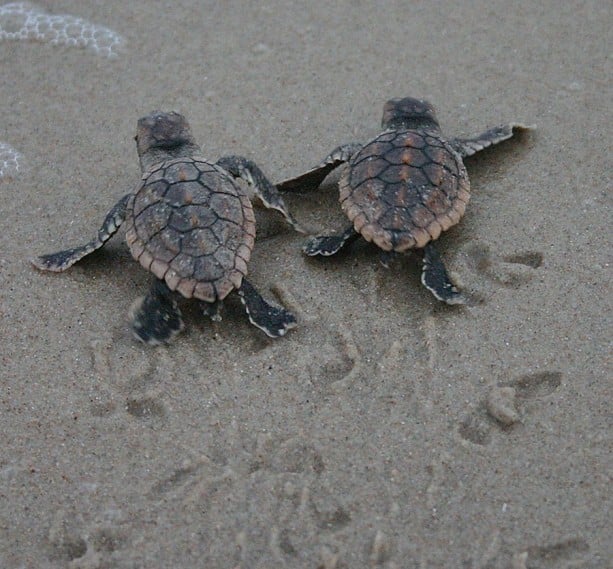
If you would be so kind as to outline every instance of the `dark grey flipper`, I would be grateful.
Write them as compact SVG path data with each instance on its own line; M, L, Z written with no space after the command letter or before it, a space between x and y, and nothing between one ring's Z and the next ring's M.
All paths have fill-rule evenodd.
M516 130L528 130L534 128L534 126L528 126L518 123L510 123L505 125L501 125L490 129L473 138L456 138L449 141L450 145L463 157L471 156L480 151L488 147L499 143L512 137Z
M94 251L102 247L118 229L125 219L127 203L133 194L127 194L109 211L96 237L86 244L82 246L50 254L37 257L31 261L36 268L46 271L61 272L67 269L80 260Z
M241 287L237 291L245 308L250 321L254 325L262 330L270 337L279 337L285 335L286 331L296 326L296 318L290 312L283 308L270 305L245 278L243 279Z
M137 339L147 344L154 345L166 343L182 330L184 326L181 314L176 302L172 297L172 293L163 280L156 280L151 287L147 295L134 303L130 311L130 315L134 334Z
M361 143L349 143L338 147L331 152L321 163L314 168L296 177L289 179L277 184L277 189L281 191L308 191L317 189L329 173L342 164L348 161L350 157L362 148Z
M289 211L278 191L274 185L269 181L260 169L255 163L241 156L226 156L217 161L217 165L230 173L233 177L242 179L248 183L266 208L276 210L280 212L291 226L298 232L305 233Z
M421 280L423 284L437 299L452 305L455 304L465 304L466 300L451 281L439 253L434 246L430 242L423 250L423 270Z
M341 235L325 236L316 236L309 239L303 246L303 252L309 256L330 256L339 252L342 248L358 239L360 235L351 225Z

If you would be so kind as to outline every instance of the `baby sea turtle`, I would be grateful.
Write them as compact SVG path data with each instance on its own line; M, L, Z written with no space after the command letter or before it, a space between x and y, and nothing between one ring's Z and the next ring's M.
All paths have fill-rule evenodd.
M353 224L341 234L333 236L317 236L308 240L303 249L308 256L331 256L361 236L382 248L381 260L386 267L391 255L414 249L420 250L423 261L422 282L438 299L450 304L462 304L466 300L450 280L442 260L432 243L441 233L457 223L463 215L470 196L470 185L463 158L512 137L515 129L529 128L516 122L492 128L473 138L448 140L443 137L432 105L425 101L411 98L389 100L384 106L382 126L385 130L366 144L353 143L337 147L315 168L301 175L278 184L278 190L315 190L330 172L343 163L347 165L339 181L340 201L343 210Z
M156 278L148 294L135 303L131 311L133 331L139 340L152 344L166 342L183 328L181 315L172 291L180 293L183 297L200 299L205 314L217 320L220 303L233 289L237 291L251 322L271 337L281 336L296 324L295 317L287 310L268 304L245 278L255 238L255 218L250 200L235 178L245 180L267 208L278 210L294 228L299 229L276 189L253 162L238 156L225 157L213 163L203 158L186 119L178 113L156 111L138 120L136 141L142 173L142 182L135 192L122 197L107 215L96 237L85 245L34 259L33 264L40 270L61 272L102 246L125 221L127 227L126 240L133 257Z

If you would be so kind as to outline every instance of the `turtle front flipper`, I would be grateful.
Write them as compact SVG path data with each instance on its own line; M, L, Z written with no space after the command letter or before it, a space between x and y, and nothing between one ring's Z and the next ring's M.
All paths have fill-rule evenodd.
M269 304L246 279L243 279L241 287L237 291L247 313L249 319L251 323L262 330L270 337L279 337L284 335L290 329L297 325L295 316L285 309L280 307L276 307Z
M155 280L146 296L135 301L130 310L130 315L133 332L138 340L150 345L166 343L182 330L184 326L181 314L176 302L172 297L172 293L164 281Z
M423 248L423 270L421 278L422 284L439 300L451 305L458 304L465 304L466 300L449 278L448 274L439 253L433 245L430 243Z
M361 234L357 233L352 225L341 234L337 235L327 236L323 235L310 238L303 246L303 252L308 256L331 256L339 252L342 248L358 239Z
M535 126L529 126L518 123L510 123L505 125L501 125L490 129L473 138L457 138L453 139L449 142L453 149L463 157L471 156L480 151L486 148L509 139L515 134L515 131L528 130L533 129Z
M96 237L82 246L50 254L37 257L31 261L34 266L40 270L56 272L60 272L64 271L80 260L94 251L100 248L114 235L125 219L127 206L132 194L127 194L109 211Z
M277 185L277 189L281 191L309 191L317 189L328 175L335 169L342 164L348 161L357 152L362 148L362 144L358 143L349 143L336 148L319 164L314 168L296 177L285 180Z
M288 223L297 231L301 233L306 233L290 213L282 197L276 188L267 178L256 164L246 158L239 156L228 156L220 159L216 164L231 174L233 177L242 179L249 184L257 196L266 208L279 211L285 218Z

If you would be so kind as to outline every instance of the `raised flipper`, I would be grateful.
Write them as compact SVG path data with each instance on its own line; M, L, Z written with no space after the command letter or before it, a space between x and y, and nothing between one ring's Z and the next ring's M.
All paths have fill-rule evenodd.
M217 161L217 165L229 172L233 177L242 179L250 185L258 198L266 208L279 211L293 228L300 233L306 233L294 218L289 211L277 189L266 177L257 165L246 158L239 156L226 156Z
M341 235L325 236L316 236L309 239L303 246L303 252L309 256L330 256L335 254L347 245L353 242L361 236L351 225Z
M290 312L283 308L270 305L245 278L243 279L241 287L237 291L244 306L251 323L262 330L270 337L279 337L284 335L290 329L296 327L296 318Z
M156 280L151 287L147 295L135 301L130 310L130 316L135 337L146 344L153 345L166 343L182 330L184 326L181 314L176 302L172 297L172 293L164 281Z
M509 139L514 135L515 131L534 129L534 126L529 126L518 123L510 123L505 125L501 125L490 129L473 138L456 138L449 141L450 145L463 157L471 156L480 151L488 147Z
M430 243L423 248L423 270L421 280L423 285L439 300L451 305L458 304L465 304L466 300L451 281L439 253L433 245Z
M118 229L125 219L127 205L133 194L127 194L109 211L96 237L82 246L65 250L51 254L43 255L32 259L32 264L37 268L45 271L60 272L64 271L80 260L94 251L102 247Z
M317 189L329 173L342 164L348 161L350 157L362 148L361 143L351 143L339 146L335 149L318 165L314 168L296 177L288 179L276 185L279 191L308 191Z

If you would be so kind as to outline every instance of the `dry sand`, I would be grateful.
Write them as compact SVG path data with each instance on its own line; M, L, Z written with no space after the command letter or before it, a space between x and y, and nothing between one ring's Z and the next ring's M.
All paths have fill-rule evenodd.
M72 15L113 30L126 40L116 58L87 49L26 40L0 42L0 140L21 153L19 169L0 179L2 226L0 261L1 359L0 566L4 568L323 568L603 569L612 567L610 398L611 108L611 2L605 1L322 2L172 2L131 1L84 2L67 0L39 4L46 13ZM136 119L156 107L184 112L209 158L235 152L251 157L276 181L315 165L335 145L376 135L385 99L408 94L432 100L447 135L468 135L505 121L536 123L538 130L467 161L474 193L465 220L440 240L440 249L456 279L476 302L464 308L442 306L420 285L418 266L409 257L384 270L371 246L356 244L350 254L317 262L300 255L301 236L264 214L250 275L267 297L284 301L300 318L300 327L274 342L249 325L239 305L229 302L222 322L212 323L185 306L188 330L167 347L148 348L133 341L125 318L132 301L147 288L149 276L131 259L121 238L61 276L38 273L28 263L33 255L84 242L92 236L111 205L138 182L139 170L133 140ZM344 225L332 182L321 191L288 199L296 216L315 231L341 229Z

